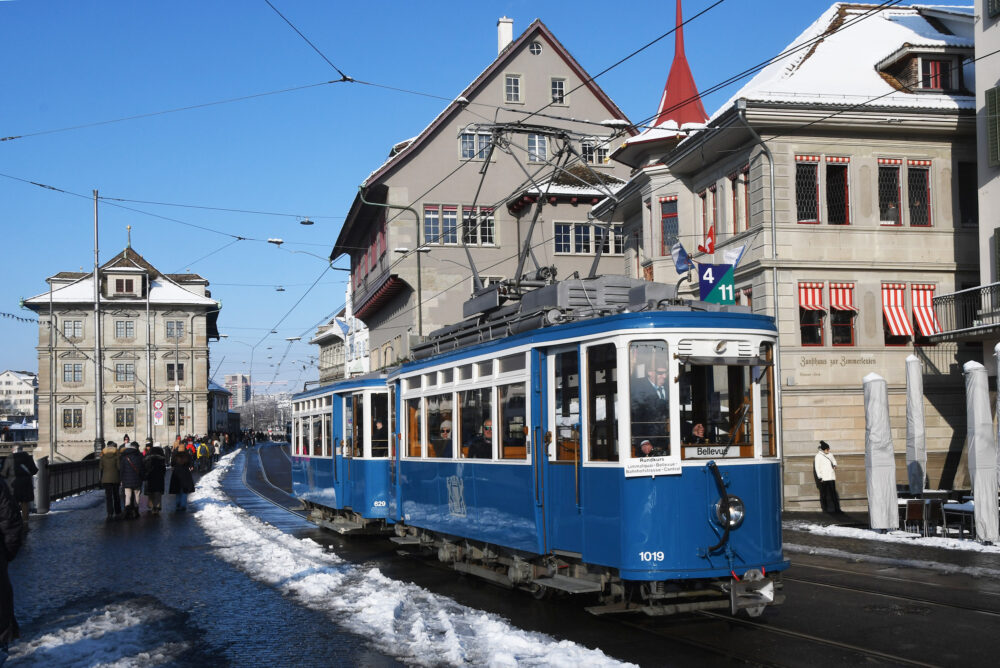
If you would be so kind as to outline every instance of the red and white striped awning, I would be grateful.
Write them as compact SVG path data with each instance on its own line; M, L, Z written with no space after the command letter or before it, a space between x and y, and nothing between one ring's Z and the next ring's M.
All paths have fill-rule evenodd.
M827 163L850 163L850 157L838 156L827 156L826 159Z
M882 284L883 312L892 336L913 336L911 325L905 309L905 284Z
M849 283L830 283L830 303L831 309L844 310L857 312L858 310L853 303L853 295L854 285Z
M821 159L819 155L796 154L794 159L798 162L820 162Z
M942 331L933 308L933 297L936 286L927 284L915 284L911 286L912 294L913 311L919 330L923 336L930 336Z
M825 310L823 306L823 283L799 282L799 306L804 309L809 310Z
M894 158L878 158L878 165L902 165L903 161L902 159Z

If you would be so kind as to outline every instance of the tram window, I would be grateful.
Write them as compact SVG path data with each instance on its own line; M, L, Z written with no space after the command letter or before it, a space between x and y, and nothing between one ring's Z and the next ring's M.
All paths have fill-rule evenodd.
M344 456L350 456L353 452L354 435L353 426L353 408L354 404L352 396L344 399L344 443L345 445ZM338 398L338 401L342 399Z
M317 415L312 417L312 456L317 457L322 456L323 440L321 416Z
M524 354L517 354L504 357L499 360L499 373L505 373L523 370L526 367Z
M589 461L618 461L617 417L615 410L617 403L617 356L614 344L603 344L587 348L587 371L589 435Z
M408 390L415 390L420 389L421 385L421 376L410 377L406 382L406 386Z
M429 373L424 376L424 384L428 387L433 387L437 385L437 373Z
M554 355L555 426L556 437L555 460L560 461L575 461L579 459L580 430L580 397L578 352L575 350Z
M753 413L749 366L703 365L684 364L680 374L681 410L681 439L683 443L709 443L721 445L752 445L752 417Z
M420 398L415 398L406 400L407 410L407 456L412 457L421 457L421 441L423 436L420 405Z
M304 449L302 430L302 426L303 418L298 418L294 420L293 428L295 439L295 454L300 455L305 455Z
M473 375L472 372L472 365L465 365L459 368L459 380L471 380Z
M491 459L493 454L492 392L491 388L479 388L475 389L459 392L460 404L460 442L462 446L462 457L476 459Z
M303 439L302 447L303 445L303 453L305 456L309 456L311 452L311 417L306 416L302 421Z
M354 408L353 412L354 416L354 426L353 457L364 457L364 439L365 423L364 397L360 393L352 397Z
M444 458L451 458L453 450L453 435L452 394L430 396L426 398L427 423L430 445L427 457Z
M754 367L755 376L759 376L759 387L761 403L760 417L761 421L761 428L762 456L769 457L777 457L777 452L774 425L775 424L773 388L773 376L774 372L773 359L773 345L765 342L761 347L761 357L769 363L765 368Z
M440 372L440 378L441 384L451 384L453 381L453 369L445 369Z
M324 432L324 441L321 455L325 457L331 456L332 426L332 415L328 412L323 415Z
M489 377L493 375L493 361L492 360L488 361L477 363L477 369L478 377L482 378Z
M387 457L389 453L388 428L388 398L386 394L373 394L370 399L371 403L371 423L370 427L371 437L371 457Z
M652 456L670 455L669 400L669 386L668 379L669 361L666 343L651 341L638 341L630 344L629 351L630 413L632 454L637 457L640 453L641 444L648 439L652 447Z
M501 449L501 459L525 459L527 455L526 442L526 398L525 383L498 386L498 417L501 428L499 433Z

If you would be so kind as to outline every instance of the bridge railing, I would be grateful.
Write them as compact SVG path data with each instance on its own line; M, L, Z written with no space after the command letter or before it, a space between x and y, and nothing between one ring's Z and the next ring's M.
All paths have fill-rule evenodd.
M54 500L88 490L98 488L101 484L98 458L84 461L54 463L47 466L48 482L48 500Z

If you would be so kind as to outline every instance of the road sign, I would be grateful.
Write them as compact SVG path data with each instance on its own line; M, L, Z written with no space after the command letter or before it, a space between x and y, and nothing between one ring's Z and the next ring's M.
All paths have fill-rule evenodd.
M699 275L700 297L702 301L719 304L735 304L733 265L729 264L698 264Z
M164 414L162 410L154 410L153 415L154 426L161 426L164 424L163 417L164 419ZM158 402L161 404L162 406L162 402Z
M158 411L162 410L164 406L164 402L161 400L154 400L153 405L154 410Z

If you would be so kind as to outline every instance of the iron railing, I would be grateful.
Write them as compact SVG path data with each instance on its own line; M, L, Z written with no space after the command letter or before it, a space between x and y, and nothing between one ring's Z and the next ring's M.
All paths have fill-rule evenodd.
M993 283L988 285L971 288L952 293L934 297L933 304L942 332L931 337L931 341L959 340L957 339L972 340L1000 329L1000 283Z
M84 491L100 487L99 459L91 459L82 461L54 463L47 467L49 477L48 488L50 500L54 500Z

